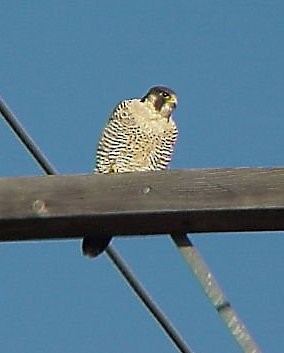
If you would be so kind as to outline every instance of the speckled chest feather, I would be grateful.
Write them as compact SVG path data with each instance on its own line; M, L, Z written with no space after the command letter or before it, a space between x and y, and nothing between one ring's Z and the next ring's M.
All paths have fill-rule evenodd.
M94 171L97 173L117 173L140 171L145 171L166 169L171 159L175 142L178 134L177 127L171 116L167 118L164 117L146 102L142 102L138 99L133 99L120 102L112 113L108 123L103 132L97 150L97 163Z

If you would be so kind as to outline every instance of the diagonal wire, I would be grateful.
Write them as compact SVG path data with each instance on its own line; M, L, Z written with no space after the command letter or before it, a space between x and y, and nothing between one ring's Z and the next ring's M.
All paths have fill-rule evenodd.
M0 111L6 122L10 127L32 156L40 166L44 170L46 174L51 175L58 174L56 168L49 162L47 158L39 148L24 128L8 106L0 96Z
M196 277L210 301L239 345L241 349L244 353L261 353L261 351L248 331L245 325L240 319L223 292L213 274L199 252L194 246L186 234L172 234L171 236L173 241L189 266L191 270Z
M161 326L180 352L185 353L193 353L192 349L188 346L179 333L143 287L141 283L137 280L127 264L114 248L115 247L109 246L106 250L107 255L117 268L128 284ZM45 172L46 174L51 175L59 174L55 167L50 162L20 123L18 119L5 102L0 95L0 112L9 126L36 161Z
M157 321L158 321L165 331L181 352L186 352L188 353L193 352L187 345L173 326L169 320L149 295L131 271L129 267L127 267L125 263L114 249L112 246L107 246L106 253L116 266L121 274L126 278L129 285L136 293L147 308L154 316Z

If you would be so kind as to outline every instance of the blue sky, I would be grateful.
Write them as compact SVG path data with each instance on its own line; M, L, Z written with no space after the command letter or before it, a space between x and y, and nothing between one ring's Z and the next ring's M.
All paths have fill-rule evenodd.
M102 129L112 108L121 99L142 96L152 85L163 84L173 88L179 96L179 106L175 114L180 133L171 168L283 166L284 133L284 52L283 1L147 1L42 1L1 0L0 38L1 42L0 69L1 94L48 157L61 173L87 173L93 169L96 145ZM80 256L80 241L42 242L0 244L0 338L3 351L15 352L133 352L176 352L175 348L129 289L105 255L94 262ZM284 272L283 259L284 245L283 232L271 233L241 233L192 235L194 243L202 253L234 306L263 350L274 353L284 350L283 322ZM239 350L169 239L164 237L115 239L114 244L196 353L228 352L235 353ZM43 173L0 119L0 176L39 175Z

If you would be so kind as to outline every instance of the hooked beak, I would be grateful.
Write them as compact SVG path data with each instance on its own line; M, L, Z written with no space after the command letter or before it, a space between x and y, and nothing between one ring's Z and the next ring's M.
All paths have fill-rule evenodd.
M175 108L176 108L178 101L177 102L177 97L173 96L171 96L170 98L169 96L168 102L172 104L174 107Z

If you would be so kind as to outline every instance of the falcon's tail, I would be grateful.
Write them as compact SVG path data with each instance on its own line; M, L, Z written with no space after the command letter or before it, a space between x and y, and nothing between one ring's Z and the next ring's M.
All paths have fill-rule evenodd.
M111 237L95 235L88 235L83 238L82 245L82 251L84 255L89 257L92 258L96 257L99 255L106 249L110 242L112 238Z

